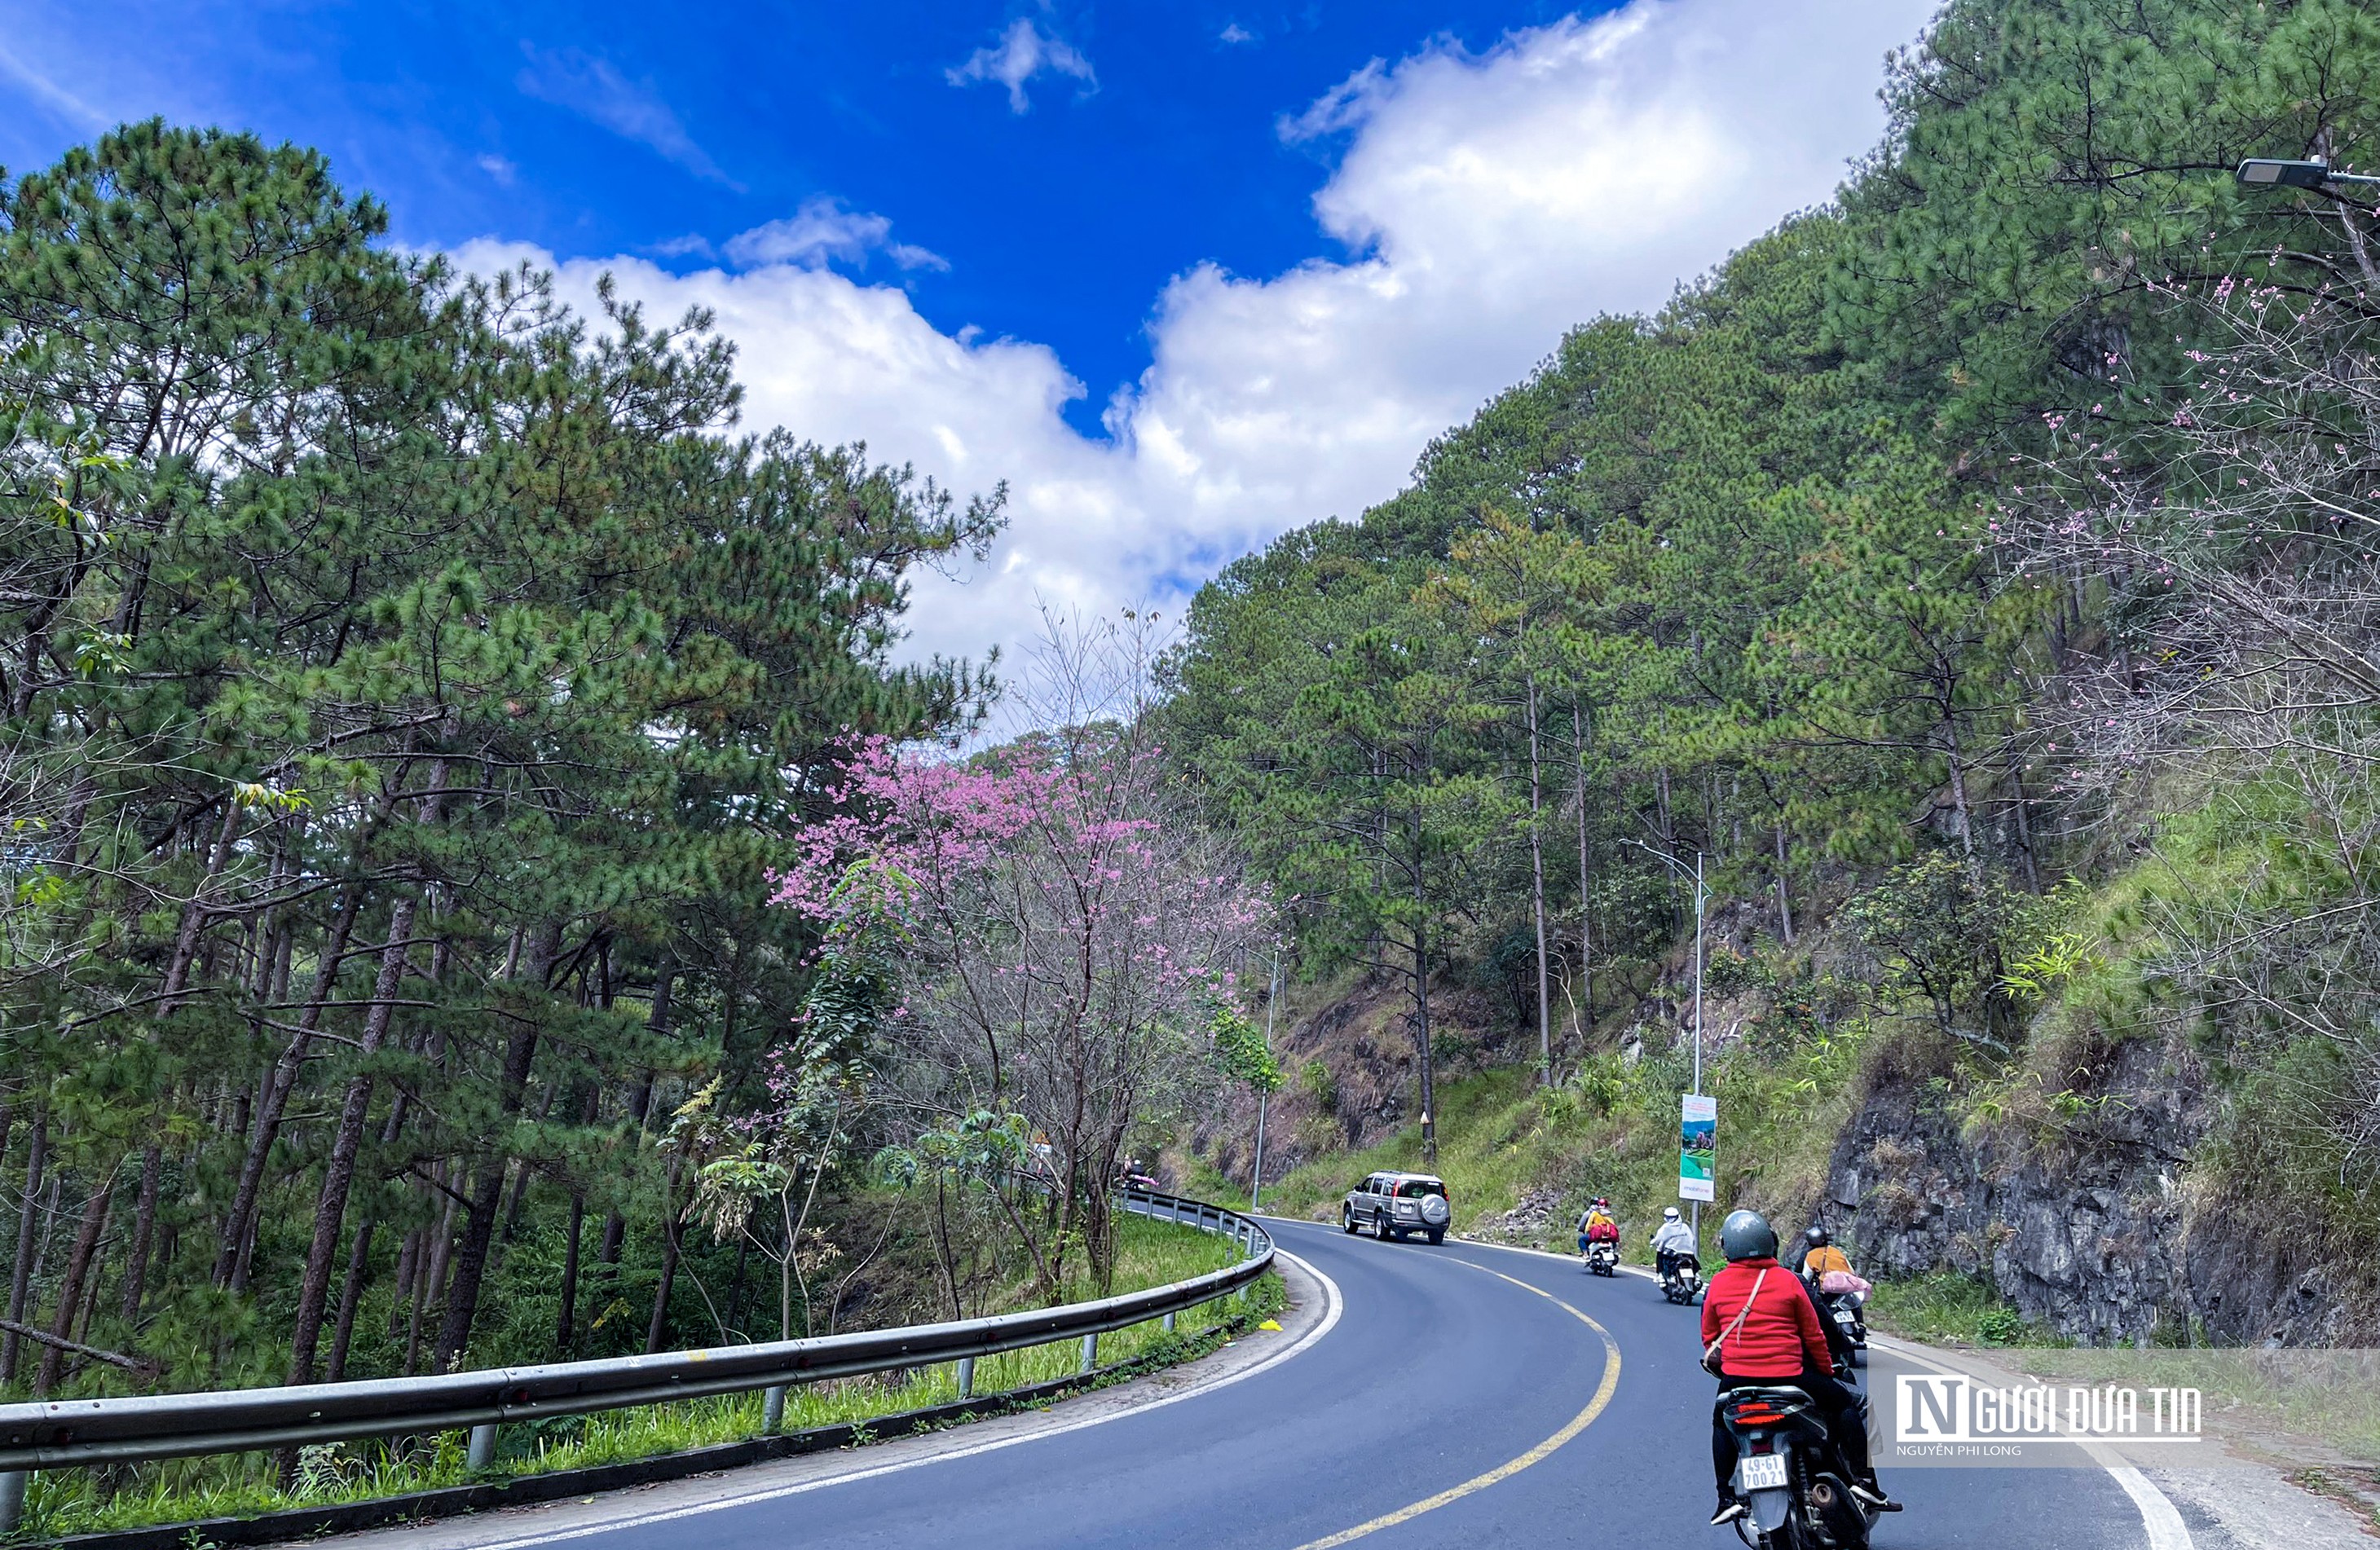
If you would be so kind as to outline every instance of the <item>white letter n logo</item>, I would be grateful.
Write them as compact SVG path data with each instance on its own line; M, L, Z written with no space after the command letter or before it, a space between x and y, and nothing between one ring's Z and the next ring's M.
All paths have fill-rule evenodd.
M1968 1441L1969 1433L1963 1399L1968 1379L1961 1375L1907 1374L1896 1374L1895 1442Z

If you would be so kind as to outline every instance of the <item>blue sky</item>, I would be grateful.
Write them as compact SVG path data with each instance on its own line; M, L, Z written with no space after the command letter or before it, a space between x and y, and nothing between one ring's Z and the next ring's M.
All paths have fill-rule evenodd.
M1071 409L1092 430L1108 391L1146 367L1148 303L1172 274L1205 259L1240 273L1269 274L1340 246L1317 230L1307 201L1327 177L1330 144L1284 144L1274 127L1373 59L1403 55L1437 38L1485 48L1509 31L1571 13L1546 0L1336 0L1332 3L999 6L998 0L708 7L605 4L496 6L448 4L63 4L9 0L0 162L19 168L44 163L106 120L152 113L252 129L323 148L346 183L382 197L401 241L441 248L489 234L536 244L563 258L642 252L690 270L733 237L822 196L891 219L894 236L947 262L901 274L923 315L949 333L966 325L1049 343L1091 391ZM955 85L949 76L1021 21L1087 63L1090 79L1049 67L1021 85L1022 114L1000 79Z
M1029 636L1036 610L1172 601L1219 564L1294 524L1358 512L1395 490L1427 440L1528 370L1571 326L1606 309L1642 309L1791 211L1821 200L1882 128L1875 93L1882 51L1914 37L1931 0L1334 0L1330 3L947 0L739 7L0 0L0 165L28 168L117 120L150 115L239 127L322 147L346 182L389 205L395 238L483 268L521 260L556 269L565 294L583 297L604 270L659 313L708 304L742 351L749 426L853 441L966 490L1009 482L1013 527L990 568L921 590L917 650L974 651Z

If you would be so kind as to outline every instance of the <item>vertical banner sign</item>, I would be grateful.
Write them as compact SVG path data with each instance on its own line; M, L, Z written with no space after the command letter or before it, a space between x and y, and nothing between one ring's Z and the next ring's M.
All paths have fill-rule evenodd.
M1714 1158L1716 1119L1716 1098L1701 1095L1686 1095L1682 1102L1679 1197L1687 1201L1715 1202Z

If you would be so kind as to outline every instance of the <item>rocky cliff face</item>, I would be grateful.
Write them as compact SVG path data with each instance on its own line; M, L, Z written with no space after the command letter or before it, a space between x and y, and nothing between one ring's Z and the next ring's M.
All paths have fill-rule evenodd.
M1865 1267L1888 1277L1949 1269L1983 1278L2031 1321L2082 1343L2123 1345L2189 1337L2228 1344L2336 1344L2366 1336L2374 1320L2370 1278L2325 1265L2317 1245L2272 1239L2253 1206L2220 1196L2195 1171L2192 1160L2216 1119L2216 1104L2187 1053L2143 1042L2121 1048L2088 1099L2054 1120L1962 1122L1942 1084L1900 1076L1879 1081L1837 1141L1826 1191L1828 1221L1848 1231Z

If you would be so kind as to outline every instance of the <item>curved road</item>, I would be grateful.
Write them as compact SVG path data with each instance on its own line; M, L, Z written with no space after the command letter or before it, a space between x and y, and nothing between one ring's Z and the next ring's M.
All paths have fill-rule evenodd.
M1228 1386L1041 1438L662 1520L567 1532L573 1543L616 1550L782 1550L785 1547L1119 1546L1156 1550L1228 1545L1276 1550L1361 1542L1370 1550L1497 1545L1735 1546L1733 1533L1709 1528L1709 1382L1697 1368L1696 1310L1670 1306L1645 1278L1590 1278L1572 1261L1469 1243L1381 1243L1307 1223L1274 1222L1277 1241L1335 1283L1342 1299L1338 1322L1306 1350ZM1877 1550L2026 1545L2151 1547L2140 1508L2102 1469L1887 1469L1886 1480L1909 1510L1880 1521ZM538 1516L525 1513L483 1542L519 1544L540 1537Z

